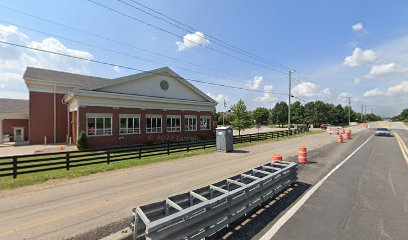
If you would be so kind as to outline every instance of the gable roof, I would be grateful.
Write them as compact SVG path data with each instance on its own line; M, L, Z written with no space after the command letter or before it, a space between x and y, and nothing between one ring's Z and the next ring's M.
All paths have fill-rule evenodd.
M18 99L10 99L0 98L0 113L17 113L28 114L29 112L29 102L28 100Z
M135 74L117 78L111 81L100 82L96 83L92 83L88 85L79 87L78 89L81 90L97 91L99 89L127 82L136 80L145 77L155 75L167 76L172 77L180 82L199 95L205 99L209 102L213 103L217 103L217 102L185 79L168 67L160 68Z
M31 67L27 67L22 79L29 80L34 80L52 83L57 83L65 85L79 86L110 81L113 81L110 79L90 76L78 74L59 71L44 69Z

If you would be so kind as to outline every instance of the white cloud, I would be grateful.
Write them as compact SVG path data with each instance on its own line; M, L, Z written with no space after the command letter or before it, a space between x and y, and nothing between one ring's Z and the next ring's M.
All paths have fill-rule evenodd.
M400 83L395 85L388 88L387 91L388 94L391 95L406 94L408 94L408 81L403 81Z
M371 68L369 74L365 75L366 78L370 78L384 75L388 75L392 74L407 71L393 62L390 62L392 63L375 65L371 66Z
M178 51L183 51L190 48L200 46L205 46L211 43L210 42L207 38L206 40L204 33L198 31L192 34L187 34L183 37L183 41L181 43L180 41L176 41L176 45L178 46Z
M358 84L362 81L361 80L360 78L356 78L353 80L353 84Z
M77 73L89 73L90 62L83 61L31 50L23 49L11 46L0 44L0 50L1 54L0 63L0 86L1 90L0 94L2 97L19 98L27 98L27 90L22 78L22 76L27 66L46 68ZM65 54L73 55L82 58L93 59L93 55L88 52L69 48L61 43L60 41L54 38L46 38L39 41L32 41L29 36L19 30L16 26L0 24L0 40L5 41L12 42L37 48Z
M223 106L224 106L224 99L227 103L227 106L230 101L230 97L224 94L219 93L221 94L214 95L211 93L207 93L208 97L209 96Z
M261 76L255 76L253 80L249 80L246 84L246 86L252 90L256 90L259 89L260 86L263 80L263 77Z
M352 30L356 32L363 31L364 29L364 27L362 23L360 22L358 23L356 23L356 24L352 26Z
M375 51L371 50L361 50L363 49L356 47L358 48L355 48L351 56L347 56L344 60L343 65L351 67L357 67L367 63L371 63L375 61L377 58Z
M363 97L374 97L381 96L385 94L384 91L383 91L378 88L376 88L365 92L363 95Z
M321 89L317 84L310 82L302 82L294 87L292 91L293 96L306 97L326 96L331 96L331 92L329 88L327 88Z
M276 100L278 99L274 97L272 92L273 88L273 85L264 85L264 91L263 95L254 99L257 102L266 103L270 103L278 101Z
M114 66L113 69L114 71L118 73L122 72L122 68L118 66Z

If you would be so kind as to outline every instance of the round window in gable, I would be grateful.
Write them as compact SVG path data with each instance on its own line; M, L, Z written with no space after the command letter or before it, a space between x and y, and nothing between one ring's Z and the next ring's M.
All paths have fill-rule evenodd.
M166 80L162 80L160 83L160 86L162 90L168 90L169 86L169 84Z

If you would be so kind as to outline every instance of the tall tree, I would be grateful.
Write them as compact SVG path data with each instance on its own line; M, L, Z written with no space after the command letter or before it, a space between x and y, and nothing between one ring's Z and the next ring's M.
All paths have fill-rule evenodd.
M285 125L283 124L287 123L288 113L288 106L286 102L282 101L277 103L276 103L273 109L272 110L272 121L274 124L278 124L280 126Z
M299 101L297 101L292 104L291 105L291 122L295 124L299 124L304 123L304 108Z
M242 99L240 99L236 104L231 107L231 114L230 112L231 120L231 124L232 128L237 129L240 136L241 131L251 127L253 125L251 119L250 115L248 112L246 105Z
M264 107L258 107L253 111L252 116L257 124L266 124L268 122L269 116L270 114L268 109Z

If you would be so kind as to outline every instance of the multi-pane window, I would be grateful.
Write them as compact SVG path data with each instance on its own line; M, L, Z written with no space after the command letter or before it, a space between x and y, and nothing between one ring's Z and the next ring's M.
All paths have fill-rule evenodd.
M167 118L167 132L180 132L181 130L181 117L178 115L168 115Z
M140 115L135 115L121 114L120 117L120 130L119 130L121 135L132 134L139 134L140 132Z
M146 118L146 133L161 133L162 131L162 116L160 115L147 115Z
M97 114L87 114L87 135L90 136L103 136L112 135L112 117L111 115Z
M197 116L192 116L186 115L185 118L185 131L197 131Z
M203 130L211 130L211 117L209 116L201 116L200 119L200 129Z

